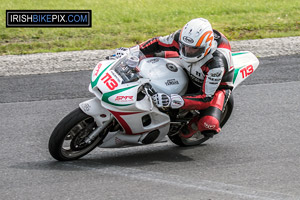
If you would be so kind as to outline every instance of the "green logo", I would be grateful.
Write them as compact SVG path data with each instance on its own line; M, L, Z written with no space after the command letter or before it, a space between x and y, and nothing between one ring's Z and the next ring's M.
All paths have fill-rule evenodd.
M93 76L93 74L92 72L91 79L91 85L93 89L97 84L99 80L99 79L102 75L114 62L113 62L107 66L97 77L94 81L92 80Z
M114 95L125 91L135 87L139 85L135 85L133 86L121 89L116 90L103 94L102 98L102 102L103 101L112 105L117 106L128 106L133 104L117 104L113 103L108 100L109 98L110 97Z

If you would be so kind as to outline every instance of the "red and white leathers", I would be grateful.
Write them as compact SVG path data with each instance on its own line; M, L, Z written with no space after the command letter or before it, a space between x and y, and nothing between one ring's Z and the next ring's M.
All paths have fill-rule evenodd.
M216 30L213 30L214 36L214 40L210 51L204 58L197 62L193 63L186 62L184 59L180 59L181 64L191 79L189 86L188 93L183 96L184 104L180 109L201 110L201 114L202 115L191 121L198 121L197 124L198 129L203 133L208 132L213 132L218 133L220 130L220 120L222 111L230 95L233 84L233 79L234 73L231 52L231 48L229 42L225 36ZM179 57L179 40L181 29L171 34L163 37L155 37L139 45L141 51L148 57L160 55L164 54L165 57ZM193 127L189 127L190 130Z

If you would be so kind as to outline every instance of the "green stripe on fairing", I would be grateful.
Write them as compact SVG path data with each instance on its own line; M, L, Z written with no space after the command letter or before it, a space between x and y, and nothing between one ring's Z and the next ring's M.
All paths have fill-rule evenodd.
M107 66L97 77L94 82L93 80L92 82L92 78L93 74L92 72L91 79L91 85L93 89L97 84L99 79L102 75L114 62L113 62Z
M234 83L241 68L245 67L243 66L239 68L235 68L233 82ZM232 53L232 56L240 55L249 53L247 52L235 52L237 53Z
M243 66L239 68L235 68L234 74L233 83L234 83L241 68L244 68L246 66Z
M238 52L236 53L232 53L232 57L233 56L244 54L247 54L249 52Z
M239 69L235 69L234 74L233 83L234 83L237 77L238 73L240 69L239 67Z
M134 85L136 86L133 86L126 88L116 90L103 94L102 98L102 102L103 101L112 105L117 106L128 106L133 104L117 104L113 103L108 100L109 98L110 97L114 95L125 91L135 87L139 85Z

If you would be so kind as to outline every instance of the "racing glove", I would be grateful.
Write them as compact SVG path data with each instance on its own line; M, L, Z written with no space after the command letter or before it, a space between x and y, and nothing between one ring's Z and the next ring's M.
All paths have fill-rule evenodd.
M129 48L121 47L119 48L118 48L115 54L115 55L117 59L123 57L121 56L125 55L129 53Z
M115 53L116 54L111 55L106 57L107 60L115 60L120 58L124 55L128 54L129 52L129 48L121 47L117 49Z
M157 93L152 96L153 103L154 102L158 108L167 108L178 109L184 105L184 101L180 95L176 94L171 94L171 96L168 95L164 93Z

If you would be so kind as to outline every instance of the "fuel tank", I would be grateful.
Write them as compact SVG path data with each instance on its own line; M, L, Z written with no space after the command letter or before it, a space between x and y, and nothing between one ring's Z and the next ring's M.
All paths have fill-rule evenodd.
M188 84L188 77L183 68L176 63L168 59L156 57L152 58L147 58L141 61L139 68L140 69L140 73L144 78L148 78L151 80L150 83L157 92L164 93L169 94L167 95L174 94L178 94L182 95L186 92Z

